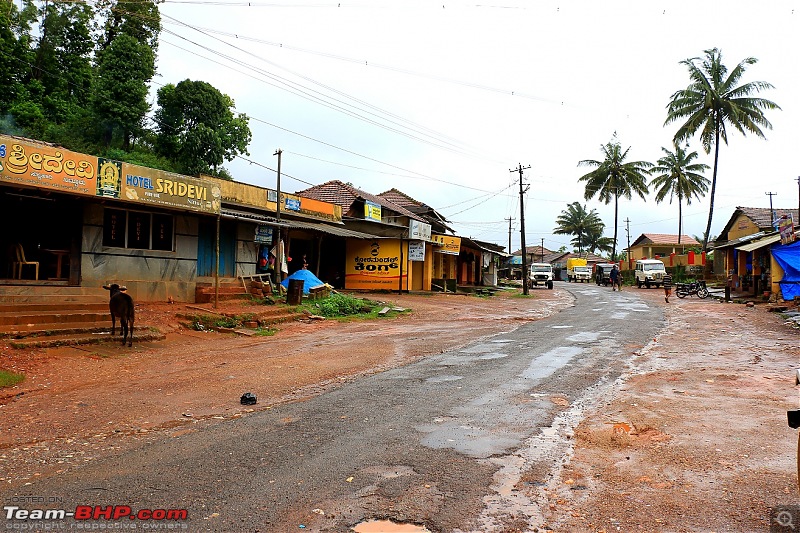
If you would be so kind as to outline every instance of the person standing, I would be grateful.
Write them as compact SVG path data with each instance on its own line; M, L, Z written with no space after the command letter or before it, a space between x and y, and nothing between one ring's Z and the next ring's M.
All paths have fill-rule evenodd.
M620 272L616 263L612 268L610 272L610 278L612 286L612 291L621 290L621 277Z
M672 292L672 277L668 271L663 278L663 285L665 296L665 302L669 304L669 298Z

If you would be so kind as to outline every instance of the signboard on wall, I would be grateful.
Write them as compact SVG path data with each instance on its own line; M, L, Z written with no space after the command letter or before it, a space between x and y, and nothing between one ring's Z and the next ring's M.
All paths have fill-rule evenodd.
M780 234L781 240L781 244L790 244L794 242L796 238L795 230L793 222L791 215L784 215L779 219L778 223Z
M212 182L159 170L123 163L122 167L121 190L120 198L126 200L138 203L177 208L213 213L219 213L221 205L221 190L219 186Z
M449 235L432 234L431 237L432 242L439 247L434 251L452 255L459 255L460 251L460 237L448 236Z
M408 261L425 261L425 251L426 243L423 241L416 240L408 242Z
M77 194L94 196L97 192L97 174L98 158L57 148L0 135L0 181L49 189Z
M426 241L431 241L431 225L423 222L411 219L409 226L409 239L416 239Z
M382 217L381 209L381 205L369 201L365 201L365 210L364 215L365 219L374 220L380 222Z
M396 290L400 288L401 265L401 254L400 241L396 239L356 240L348 238L346 247L345 289ZM403 291L408 288L408 274L404 271L402 277Z
M263 225L258 225L256 226L254 242L262 244L271 245L273 240L273 229L271 226Z

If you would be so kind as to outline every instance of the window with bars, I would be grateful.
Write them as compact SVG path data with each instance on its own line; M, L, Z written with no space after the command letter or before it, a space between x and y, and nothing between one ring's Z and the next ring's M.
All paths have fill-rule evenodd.
M104 214L103 237L103 246L133 249L168 251L174 251L174 217L170 215L129 210L113 209L105 209Z

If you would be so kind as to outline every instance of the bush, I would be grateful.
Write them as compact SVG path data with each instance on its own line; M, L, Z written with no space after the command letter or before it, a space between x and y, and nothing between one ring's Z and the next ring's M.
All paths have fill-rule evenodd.
M322 316L329 317L346 316L369 313L378 306L372 301L356 298L341 294L334 294L329 297L316 304L318 314Z

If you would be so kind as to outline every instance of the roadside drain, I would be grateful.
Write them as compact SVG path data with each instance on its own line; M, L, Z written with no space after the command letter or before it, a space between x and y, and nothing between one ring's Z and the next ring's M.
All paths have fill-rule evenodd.
M376 520L374 521L363 522L351 529L356 533L432 533L426 528L418 525L397 523L386 520Z

